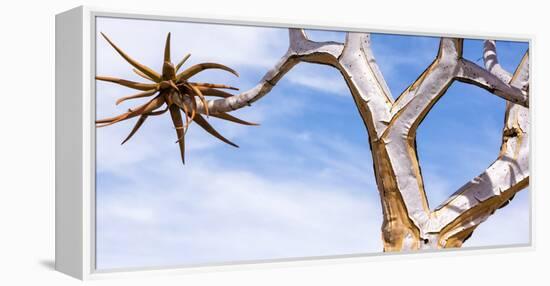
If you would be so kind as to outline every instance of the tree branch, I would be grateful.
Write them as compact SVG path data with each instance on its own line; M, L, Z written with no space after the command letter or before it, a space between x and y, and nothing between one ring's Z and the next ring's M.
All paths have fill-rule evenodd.
M303 29L289 29L289 48L285 55L281 58L273 68L267 72L259 83L253 88L240 94L227 98L208 101L208 108L211 113L229 112L249 105L258 100L271 91L271 90L284 75L298 63L302 61L333 65L335 64L343 49L343 45L335 42L315 42L308 39ZM201 101L197 101L197 106L200 113L204 112L204 107Z
M397 104L402 105L400 110L394 114L381 139L385 144L389 159L393 167L398 187L407 209L409 216L421 230L428 221L430 212L425 192L416 149L416 129L431 108L444 93L451 84L456 74L459 59L462 53L462 39L442 38L436 59L416 81L408 88L407 97L400 100Z
M511 82L512 75L501 67L499 63L496 51L496 42L493 40L485 40L484 43L484 47L483 56L485 67L488 71L496 76L504 82L507 83Z
M482 68L475 64L463 58L460 62L460 70L457 76L457 80L475 85L484 89L508 101L527 107L529 104L529 100L527 91L512 86L507 82L502 81L501 79L487 70Z
M407 121L411 127L414 121L420 123L426 114L445 92L457 75L459 60L462 56L462 50L463 40L454 38L441 38L437 57L430 65L400 96L392 108L392 121Z
M339 60L339 69L345 79L369 133L370 138L374 140L380 137L390 121L390 109L394 101L390 91L379 69L371 49L371 43L370 34L366 33L353 33L351 32L347 34L343 52Z
M435 232L441 232L440 244L446 247L460 247L464 240L468 238L478 225L484 221L498 209L507 204L516 193L528 186L529 180L529 109L520 105L507 102L506 112L501 151L495 162L488 167L484 172L462 187L446 201L437 208L434 213L437 223L432 224L430 231ZM529 83L528 60L528 53L526 53L513 76L508 76L507 72L499 66L494 48L489 54L486 50L485 55L494 55L490 57L484 56L486 66L499 78L511 80L511 86L527 92Z

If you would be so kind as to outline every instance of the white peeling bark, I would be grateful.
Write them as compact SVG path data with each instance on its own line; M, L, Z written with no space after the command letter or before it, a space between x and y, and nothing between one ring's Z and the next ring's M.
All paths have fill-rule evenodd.
M496 49L496 42L493 40L485 40L484 43L484 47L483 56L485 67L488 71L496 76L504 82L508 83L512 80L512 75L501 66L498 60Z
M460 62L460 69L457 80L464 82L470 83L485 89L494 94L501 97L507 101L528 107L529 100L527 91L503 81L498 77L490 72L467 60L463 59Z
M289 50L253 89L228 98L208 101L209 113L227 112L248 106L269 93L275 84L293 67L300 62L306 62L329 65L339 70L347 84L368 132L376 180L383 210L382 237L385 251L413 250L430 248L459 247L471 234L477 225L486 220L495 210L508 202L515 193L528 185L529 139L528 55L526 55L513 76L509 75L498 63L494 41L486 41L484 55L486 70L462 57L463 39L441 38L438 54L432 63L395 101L378 67L370 46L370 35L366 33L348 33L344 43L310 41L302 29L290 29L289 34ZM499 157L485 172L465 185L434 211L429 209L416 149L416 130L432 108L455 80L475 85L507 100L506 123L503 133L503 141ZM198 100L199 112L204 112L204 106Z

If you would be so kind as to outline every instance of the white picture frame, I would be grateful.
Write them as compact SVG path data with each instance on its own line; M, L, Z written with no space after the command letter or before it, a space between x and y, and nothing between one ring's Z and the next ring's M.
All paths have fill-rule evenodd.
M95 17L113 17L247 25L278 27L294 27L331 30L362 31L417 35L439 36L443 35L482 39L488 37L510 40L527 41L531 47L533 36L517 35L463 35L434 30L428 31L420 31L411 29L393 30L376 27L341 27L318 25L310 23L283 23L253 19L218 19L206 17L187 17L175 14L160 14L150 15L146 13L121 11L86 7L81 6L56 15L56 163L56 216L56 228L55 267L58 271L82 280L112 278L129 275L148 275L230 270L234 269L291 266L362 261L381 259L401 259L409 256L402 253L389 253L366 255L352 255L317 258L290 259L273 261L259 261L243 264L226 263L219 265L149 269L138 269L115 271L96 271L95 266L95 200L95 93L94 89L95 61ZM462 250L429 251L415 254L415 256L428 257L454 255L500 253L504 251L522 251L534 249L532 223L531 219L531 242L527 245L503 246ZM533 211L532 195L530 190L531 215Z

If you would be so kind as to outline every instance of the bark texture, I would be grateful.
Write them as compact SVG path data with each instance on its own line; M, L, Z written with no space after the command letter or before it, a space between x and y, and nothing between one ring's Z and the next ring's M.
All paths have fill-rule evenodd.
M300 62L306 62L328 65L338 69L349 88L355 103L368 132L376 180L383 210L382 237L385 251L394 251L458 247L470 236L477 226L510 201L516 193L528 186L529 176L529 81L528 54L525 55L514 74L509 74L498 63L494 41L486 41L484 51L485 69L462 57L463 39L455 38L441 38L438 52L429 66L398 98L394 99L379 69L372 51L370 33L348 33L344 43L310 41L302 29L289 29L289 50L254 88L238 95L206 102L210 114L220 114L248 106L265 96L290 69ZM428 205L416 147L416 132L421 122L454 81L459 81L478 86L507 101L500 155L483 173L469 181L446 201L432 211ZM198 112L206 112L203 102L197 100Z

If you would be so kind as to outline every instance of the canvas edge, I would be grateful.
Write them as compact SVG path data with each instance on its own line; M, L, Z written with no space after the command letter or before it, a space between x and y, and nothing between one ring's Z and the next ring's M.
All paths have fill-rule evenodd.
M536 76L533 68L533 64L536 52L535 41L534 37L532 37L528 40L529 62L529 107L529 124L530 122L529 131L530 136L529 149L529 170L530 174L529 183L529 204L530 208L529 213L529 245L534 250L536 249L535 230L535 197L536 181L537 177L535 169L535 153L536 155L534 140L535 142L536 135L534 131L536 124L535 117L537 106L535 102L536 93L533 87L534 79Z
M55 270L84 281L91 272L92 266L91 253L94 234L91 208L92 196L92 188L90 175L93 165L92 140L91 136L92 126L93 105L91 101L89 72L90 68L90 42L89 11L85 6L80 6L56 15L55 26L55 162Z
M491 32L483 33L478 30L470 31L457 29L445 30L434 27L429 28L406 25L382 25L371 23L360 23L354 22L344 23L332 22L325 19L315 19L315 21L305 21L301 19L266 17L261 17L222 16L214 14L195 13L178 11L144 11L130 8L128 9L111 9L94 6L85 6L89 11L96 15L110 17L121 17L131 19L142 19L172 21L181 21L203 23L209 23L244 26L255 26L285 28L298 28L339 31L381 33L399 35L446 37L460 37L472 39L487 39L517 41L528 42L535 38L534 34L526 33L520 34Z
M78 7L57 15L55 21L56 46L55 51L55 187L55 269L61 272L82 280L84 274L83 261L84 261L83 252L84 243L83 238L84 209L82 187L82 139L82 95L84 79L82 75L83 44L81 40L83 31L82 21L83 9ZM76 94L80 96L70 96Z
M294 258L221 263L217 264L175 266L161 267L127 268L93 272L88 278L92 280L117 279L123 279L141 277L172 275L180 275L217 272L270 269L275 269L293 267L304 267L359 263L368 263L389 261L410 260L442 258L449 258L458 255L465 256L488 255L534 251L534 248L529 244L518 244L516 245L504 245L484 247L478 247L455 249L433 250L427 250L419 252L370 253L332 256L306 257L298 257Z
M95 56L92 52L95 44L94 32L95 26L95 17L115 17L173 21L181 21L224 24L275 27L299 27L309 29L338 30L425 36L452 36L479 39L491 38L491 39L529 42L530 52L535 38L531 35L513 35L496 33L489 35L472 32L454 31L439 31L435 29L374 26L370 27L349 25L344 27L334 23L316 21L311 23L286 19L265 19L210 16L206 15L189 15L183 16L179 13L169 12L145 12L128 9L123 11L86 6L81 6L56 15L56 269L81 280L118 278L139 276L179 274L254 269L321 265L339 263L358 263L376 260L413 258L425 258L444 257L457 254L466 255L492 254L522 251L533 251L535 247L534 238L534 212L533 179L530 186L530 240L529 244L511 245L503 245L492 247L478 247L458 250L428 251L412 253L376 253L318 257L303 257L287 259L251 261L203 265L129 269L119 269L112 271L96 271L95 266L95 220L95 191L95 130L93 126L95 116L93 75L95 71ZM58 44L58 19L62 19L78 10L81 14L79 25L81 25L81 67L74 70L80 74L82 80L77 87L82 93L80 119L82 123L80 136L81 146L78 164L72 164L81 168L80 178L83 192L80 200L57 198L68 192L65 188L58 191L58 180L71 180L66 176L60 175L58 170L65 174L63 166L58 166L60 157L58 142L71 141L58 134L58 114L69 110L67 106L58 105L58 101L68 95L58 93L58 84L68 84L58 82L58 74L66 74L68 70L58 71L58 49L62 50ZM63 230L67 230L73 236L80 234L82 243L78 254L71 255L71 261L80 266L78 272L64 266L68 261L62 257L58 268L58 236L67 238ZM78 201L82 209L73 213L80 216L81 220L75 230L62 227L58 230L59 223L65 223L64 219L58 217L58 205L61 209L59 214L64 213L68 203ZM59 254L67 252L60 249ZM529 111L532 119L534 113ZM531 149L531 158L533 157L533 149ZM531 63L534 57L530 57Z

